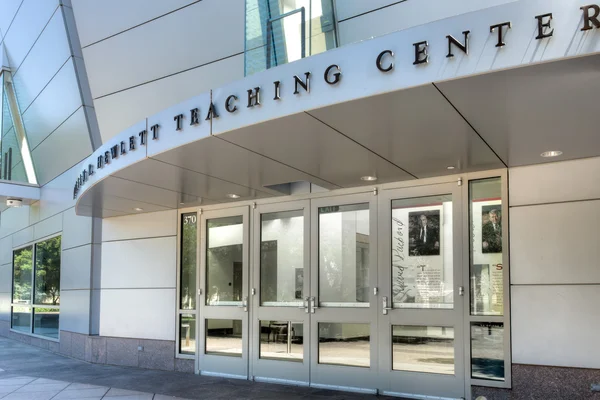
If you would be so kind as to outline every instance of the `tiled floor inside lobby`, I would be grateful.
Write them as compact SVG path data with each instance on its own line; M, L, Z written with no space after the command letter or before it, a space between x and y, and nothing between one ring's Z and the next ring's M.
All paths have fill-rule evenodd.
M118 400L149 399L157 400L176 399L283 399L287 400L304 399L328 400L355 399L399 399L387 397L331 391L320 389L269 384L231 379L201 376L190 374L93 364L65 357L34 347L0 337L0 388L0 400L28 400L95 399Z

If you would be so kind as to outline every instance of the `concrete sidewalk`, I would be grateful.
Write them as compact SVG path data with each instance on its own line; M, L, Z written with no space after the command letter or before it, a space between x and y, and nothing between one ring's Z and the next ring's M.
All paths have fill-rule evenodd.
M303 399L331 400L352 399L393 399L388 397L349 393L310 388L260 383L241 380L200 376L175 372L150 370L93 364L69 358L38 348L4 338L0 338L0 382L0 400L38 400L83 399L130 400L137 399L164 400L176 398L184 399L284 399L288 400Z

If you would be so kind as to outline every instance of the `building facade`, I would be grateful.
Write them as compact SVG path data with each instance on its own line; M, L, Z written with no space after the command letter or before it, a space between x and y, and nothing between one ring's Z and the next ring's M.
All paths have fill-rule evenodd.
M2 104L0 250L0 335L85 361L416 398L595 398L600 376L597 305L600 300L599 199L600 148L596 97L600 73L600 3L587 0L400 1L312 0L187 0L159 1L13 0L2 3Z

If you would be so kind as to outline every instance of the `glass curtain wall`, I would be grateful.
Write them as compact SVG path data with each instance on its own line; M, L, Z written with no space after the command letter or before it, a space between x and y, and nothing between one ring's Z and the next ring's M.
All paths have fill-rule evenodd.
M470 181L469 187L470 207L469 207L471 230L470 284L471 378L476 379L499 381L505 381L504 336L504 289L505 272L503 264L503 251L506 244L503 243L503 223L502 184L501 178L493 178Z
M11 329L17 331L58 339L59 333L60 285L61 250L61 237L59 236L13 251L13 283Z
M180 271L179 277L180 281L178 322L179 336L179 353L186 355L194 355L196 347L196 316L197 312L196 297L196 284L198 233L197 212L181 214Z
M337 47L333 0L246 0L245 57L245 76L312 55L318 54L333 48Z
M36 184L37 182L30 150L20 112L18 105L11 73L8 71L0 71L0 79L1 83L0 92L1 111L0 116L0 130L1 134L0 145L0 179L5 180Z

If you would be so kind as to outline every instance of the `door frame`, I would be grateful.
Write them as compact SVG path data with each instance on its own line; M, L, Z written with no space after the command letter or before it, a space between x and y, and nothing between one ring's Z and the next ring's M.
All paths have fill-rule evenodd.
M470 247L468 243L469 228L468 207L470 207L469 188L469 181L497 177L501 177L503 213L503 238L507 244L503 249L503 262L505 266L504 283L504 316L484 317L470 316L470 300L468 295L464 295L465 307L464 329L465 341L464 351L465 363L465 393L470 397L472 385L510 389L512 385L511 372L512 361L511 346L510 286L509 233L509 219L510 208L508 188L509 174L506 168L473 172L469 172L426 178L339 189L332 191L327 191L236 201L231 201L215 204L180 208L177 213L177 294L174 323L176 327L176 341L179 342L179 315L187 313L179 309L180 277L180 270L181 214L196 212L199 220L203 212L246 206L251 207L264 204L275 204L300 200L314 200L354 194L376 193L383 190L422 187L446 183L460 183L463 187L463 201L465 205L463 223L464 247L464 260L465 268L469 268ZM468 344L470 336L470 322L485 321L497 321L504 324L504 355L505 377L504 381L494 381L471 378L471 350ZM175 357L179 359L195 360L195 372L199 373L198 348L195 355L181 354L177 343ZM197 323L202 319L198 308L188 313L195 314ZM198 231L198 257L201 258L200 247L201 239ZM200 260L197 259L197 280L200 273ZM465 282L465 288L469 287L469 282ZM195 334L200 335L198 329ZM467 272L465 279L469 276Z
M311 200L311 276L310 295L314 300L315 307L311 307L311 340L310 344L311 360L311 387L317 387L365 393L377 393L377 375L378 371L377 356L378 343L377 330L377 313L378 295L372 290L378 287L377 274L377 262L378 258L377 243L378 204L376 190L371 192L336 196ZM370 243L369 260L369 307L321 307L319 303L319 208L329 206L352 205L366 202L369 206L369 239ZM319 322L346 323L370 323L370 367L360 367L324 364L319 364Z
M200 212L199 217L199 244L197 280L197 312L196 331L198 336L196 342L196 370L202 375L247 379L249 375L249 337L250 305L248 299L250 260L250 214L248 206L242 205L235 207ZM246 300L246 310L240 305L207 306L205 303L207 294L206 287L206 274L207 228L206 224L208 220L213 219L226 218L236 216L242 216L243 233L242 258L243 265L242 298ZM241 357L221 355L206 354L204 350L206 345L205 334L205 320L212 317L218 319L242 319L242 353ZM222 318L223 313L230 314L231 318Z
M304 299L309 296L310 278L310 200L305 200L261 204L255 207L252 214L252 246L251 289L250 357L250 362L253 380L260 381L291 384L301 386L308 386L310 381L310 316L307 304ZM260 306L260 295L261 285L260 278L262 230L261 215L276 212L294 211L303 210L303 268L304 272L302 306L278 307ZM262 314L268 316L273 315L272 320L303 322L303 361L299 362L280 360L260 359L260 322Z
M379 320L380 348L379 347L380 387L384 394L399 395L404 397L419 396L430 396L434 398L465 398L464 373L464 346L466 341L464 333L464 292L463 227L462 223L464 204L463 193L457 182L420 187L383 190L379 197L379 237L386 240L379 240L379 279L381 283L378 314ZM451 309L439 308L393 308L393 300L391 270L392 256L391 241L392 202L395 200L416 199L450 194L452 198L452 242L451 246L452 256L452 277L453 305ZM393 357L392 330L393 325L433 327L452 327L454 331L454 375L393 370ZM386 306L393 309L384 310L383 298L387 298ZM463 292L458 291L462 286ZM445 255L440 253L441 258Z

